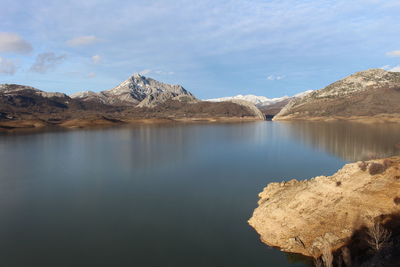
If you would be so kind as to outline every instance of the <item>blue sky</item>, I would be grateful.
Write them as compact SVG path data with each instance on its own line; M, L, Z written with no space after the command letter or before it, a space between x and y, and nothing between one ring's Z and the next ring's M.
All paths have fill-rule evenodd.
M44 0L38 1L0 0L0 83L14 83L30 85L43 90L70 93L85 90L99 91L112 88L136 72L169 83L181 84L200 98L209 98L242 94L252 94L274 97L293 94L310 89L318 89L354 72L371 68L384 68L400 71L400 0L344 0L340 1L286 0L273 1L261 0L190 0L140 0L122 1L92 0Z

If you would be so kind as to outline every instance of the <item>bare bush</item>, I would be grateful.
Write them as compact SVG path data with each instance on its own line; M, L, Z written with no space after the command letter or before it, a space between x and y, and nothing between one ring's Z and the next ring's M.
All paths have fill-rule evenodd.
M369 172L370 175L374 175L379 174L385 171L385 169L386 169L384 165L377 163L371 163L368 168Z
M346 266L350 267L352 264L350 249L347 247L343 247L341 250L342 257L343 261L344 262Z
M374 225L369 228L368 227L367 233L368 237L367 241L370 246L376 251L378 251L382 248L388 244L391 236L391 232L383 227L381 223L375 223Z
M368 166L368 165L369 164L364 161L362 161L362 162L358 164L359 168L363 171L366 171Z

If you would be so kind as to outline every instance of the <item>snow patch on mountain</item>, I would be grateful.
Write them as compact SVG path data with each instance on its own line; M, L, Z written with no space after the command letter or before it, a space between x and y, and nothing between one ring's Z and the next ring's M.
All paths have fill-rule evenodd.
M244 100L250 102L254 104L258 107L263 107L281 102L289 99L294 98L303 97L313 91L311 90L307 90L309 91L302 92L291 97L287 96L280 97L276 98L270 98L263 96L258 96L250 94L248 95L238 95L230 97L225 97L209 99L205 100L206 101L215 102L219 102L237 100Z

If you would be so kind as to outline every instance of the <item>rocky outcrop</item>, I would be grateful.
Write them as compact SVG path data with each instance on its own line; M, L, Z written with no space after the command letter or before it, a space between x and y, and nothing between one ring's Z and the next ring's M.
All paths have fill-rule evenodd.
M370 227L379 216L387 214L395 214L400 212L400 156L391 158L346 164L341 170L329 177L321 176L302 181L293 180L286 182L269 184L259 195L260 199L249 223L260 235L262 241L270 246L277 247L284 251L303 254L307 256L318 257L326 243L334 250L347 244L354 232L364 226Z
M380 118L395 115L400 115L400 78L400 73L386 71L382 69L373 69L365 71L359 72L336 82L322 89L314 91L302 97L291 100L274 118L274 120L314 119L327 119L332 118L349 119L361 117L368 118L374 116L380 116Z

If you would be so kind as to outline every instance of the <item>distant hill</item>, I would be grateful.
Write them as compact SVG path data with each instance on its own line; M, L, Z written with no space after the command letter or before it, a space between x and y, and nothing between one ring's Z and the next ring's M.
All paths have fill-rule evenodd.
M265 116L270 117L274 116L285 106L293 99L296 98L301 97L311 92L313 90L309 90L295 95L291 97L287 96L276 98L269 98L264 96L248 95L239 95L230 97L226 97L210 99L204 101L217 102L231 101L240 100L247 101L254 104Z
M274 118L274 120L309 119L329 119L333 118L346 119L367 119L372 117L377 118L396 119L400 118L400 73L386 71L382 69L371 69L365 71L359 72L333 83L322 89L314 91L302 97L291 100Z
M290 98L287 96L285 96L277 98L270 98L263 96L259 96L248 94L250 95L238 95L229 97L225 97L209 99L205 100L206 101L214 102L218 102L236 100L244 100L252 103L256 105L257 106L264 106L281 102Z

